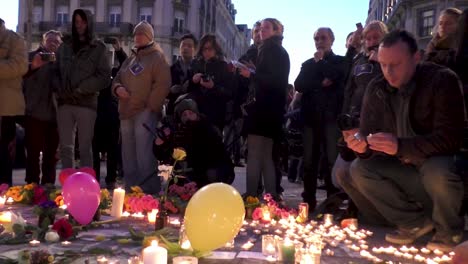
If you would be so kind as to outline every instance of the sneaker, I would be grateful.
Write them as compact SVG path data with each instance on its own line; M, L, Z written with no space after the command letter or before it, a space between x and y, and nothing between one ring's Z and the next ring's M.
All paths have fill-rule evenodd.
M396 231L392 233L386 234L385 239L387 241L391 243L404 245L413 243L414 241L420 237L425 235L433 230L434 226L432 222L428 220L426 220L423 226L407 229L409 228L400 228L396 230Z
M437 249L444 252L451 252L455 247L457 245L461 242L464 233L460 233L460 234L452 236L445 235L435 234L431 240L425 247L433 251Z

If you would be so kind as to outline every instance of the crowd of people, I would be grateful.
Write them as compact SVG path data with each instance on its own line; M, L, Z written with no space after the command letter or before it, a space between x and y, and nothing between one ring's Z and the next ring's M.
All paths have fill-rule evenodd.
M290 65L289 54L282 45L284 26L276 18L266 18L255 23L252 32L253 44L238 61L227 61L215 35L206 34L198 41L191 33L180 38L180 57L170 66L157 42L152 26L143 20L133 29L134 45L129 55L123 51L117 38L105 41L112 44L116 61L111 69L105 43L93 36L93 15L87 10L78 9L73 12L71 33L52 30L44 33L40 47L27 55L25 43L19 35L5 28L4 21L0 19L0 183L12 184L12 172L16 122L24 127L27 157L25 183L55 184L57 160L61 160L61 168L94 167L99 181L101 154L106 154L107 170L105 181L110 188L121 175L127 187L138 185L147 193L159 193L161 186L156 164L173 162L171 155L174 148L184 148L187 154L186 161L178 164L177 170L200 187L213 182L233 183L234 167L246 165L246 197L269 193L278 201L282 200L282 172L287 169L289 182L304 181L302 197L313 213L317 205L317 181L323 179L327 197L343 191L349 198L349 208L354 208L365 221L395 227L395 232L386 235L386 241L405 245L434 230L434 236L426 247L450 250L462 240L466 180L468 157L466 105L468 86L468 12L449 7L441 13L434 37L425 50L421 49L410 32L400 29L389 32L383 21L372 21L348 35L346 56L334 55L332 48L335 38L331 28L319 27L313 35L316 50L312 58L305 61L293 85L288 83Z

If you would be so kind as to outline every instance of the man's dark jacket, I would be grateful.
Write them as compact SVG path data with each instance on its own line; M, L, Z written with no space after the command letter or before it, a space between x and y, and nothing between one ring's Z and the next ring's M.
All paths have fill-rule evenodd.
M463 98L458 78L454 72L447 68L431 63L420 63L417 67L412 79L409 84L399 89L391 87L383 76L375 79L370 83L366 92L361 113L360 132L366 136L371 133L384 132L391 133L398 136L398 148L397 157L404 163L419 166L429 157L441 155L454 155L461 147L464 122ZM410 136L398 135L397 120L397 115L401 116L403 111L395 111L390 104L392 96L398 96L401 101L400 106L403 106L405 101L409 101L408 115L409 123L414 135ZM360 157L370 156L375 153L369 151Z

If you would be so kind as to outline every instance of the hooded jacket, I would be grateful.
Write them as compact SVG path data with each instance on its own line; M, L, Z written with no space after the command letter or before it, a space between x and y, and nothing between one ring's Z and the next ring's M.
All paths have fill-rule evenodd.
M107 50L105 44L101 41L94 39L94 23L92 14L88 10L76 9L73 14L73 19L77 13L87 21L87 34L85 42L80 42L78 33L74 21L72 25L72 34L71 38L64 38L64 42L59 48L57 52L57 59L56 68L57 76L54 81L54 85L57 95L58 106L67 104L91 108L97 110L97 99L99 91L107 87L110 82L111 70L106 56Z
M28 64L26 46L24 40L14 32L6 29L3 23L0 23L0 116L7 116L24 115L25 107L24 97L22 91L22 76L28 71Z

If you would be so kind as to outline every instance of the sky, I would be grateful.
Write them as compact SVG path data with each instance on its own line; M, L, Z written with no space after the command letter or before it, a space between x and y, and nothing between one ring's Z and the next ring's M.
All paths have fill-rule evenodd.
M335 42L333 48L335 54L344 55L346 51L345 46L345 39L348 33L355 30L357 21L365 25L369 2L368 0L314 0L232 0L237 10L236 21L237 24L247 24L251 28L255 21L270 17L276 18L282 22L285 27L283 45L290 55L291 67L289 81L293 83L299 72L302 63L313 56L315 49L313 38L313 34L318 27L326 26L331 28L334 32L335 36ZM18 0L1 0L0 16L6 23L7 28L16 30L18 18Z

